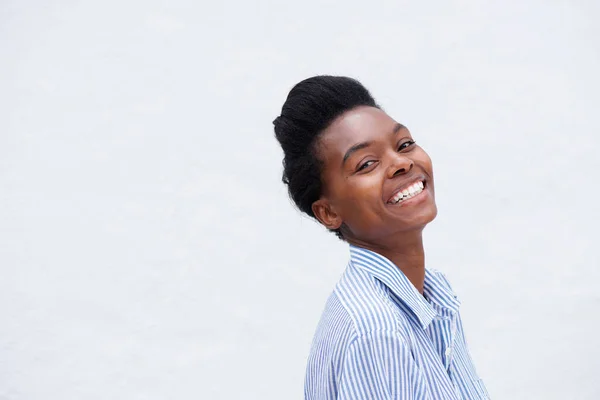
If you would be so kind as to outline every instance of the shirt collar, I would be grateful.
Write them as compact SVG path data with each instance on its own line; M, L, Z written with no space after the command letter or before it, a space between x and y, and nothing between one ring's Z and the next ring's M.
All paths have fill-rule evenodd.
M433 303L453 313L457 313L461 302L453 291L448 281L442 273L426 269L425 272L424 291L424 295Z
M351 264L368 272L388 287L415 315L424 329L430 324L437 314L432 306L415 287L398 267L385 257L372 251L350 244L350 250ZM449 287L448 283L437 276L432 272L426 269L425 273L424 294L434 303L453 312L457 311L460 303Z

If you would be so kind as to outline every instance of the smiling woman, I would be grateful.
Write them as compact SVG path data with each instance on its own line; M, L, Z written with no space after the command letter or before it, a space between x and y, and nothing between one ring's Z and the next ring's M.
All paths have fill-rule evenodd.
M356 80L347 77L317 76L298 83L290 92L274 124L276 136L284 152L283 180L298 208L318 221L350 245L350 263L328 301L314 338L308 362L305 384L305 399L488 399L487 392L475 369L467 348L459 311L460 303L444 275L426 267L422 236L423 228L437 216L431 158L416 143L408 129L381 110L366 88Z

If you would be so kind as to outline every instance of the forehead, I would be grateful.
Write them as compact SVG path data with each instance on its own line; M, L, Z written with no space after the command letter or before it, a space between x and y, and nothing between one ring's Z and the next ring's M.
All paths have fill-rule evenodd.
M377 108L362 106L349 111L343 114L335 120L322 134L319 143L322 154L327 156L327 158L339 156L340 157L351 147L359 143L372 142L382 140L388 141L398 123L383 111ZM402 128L403 132L408 134L407 128Z

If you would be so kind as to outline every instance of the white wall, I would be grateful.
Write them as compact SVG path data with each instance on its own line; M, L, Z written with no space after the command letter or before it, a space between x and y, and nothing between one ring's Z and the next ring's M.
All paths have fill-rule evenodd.
M600 3L593 1L439 1L435 2L299 1L29 1L3 0L0 9L0 400L128 399L301 399L306 355L324 302L347 262L346 245L294 210L280 181L282 155L271 127L292 84L320 72L359 77L392 116L408 126L434 160L439 216L426 231L428 265L446 271L463 301L463 316L476 365L494 399L600 399L599 290L598 221L600 66Z

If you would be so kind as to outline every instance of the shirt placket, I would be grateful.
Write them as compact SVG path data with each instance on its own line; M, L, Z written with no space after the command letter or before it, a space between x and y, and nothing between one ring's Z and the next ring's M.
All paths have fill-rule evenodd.
M456 315L450 313L449 317L450 327L450 335L446 341L446 348L444 352L445 355L444 360L445 368L449 375L451 373L450 369L455 350L455 344L457 335L457 331L458 327Z

